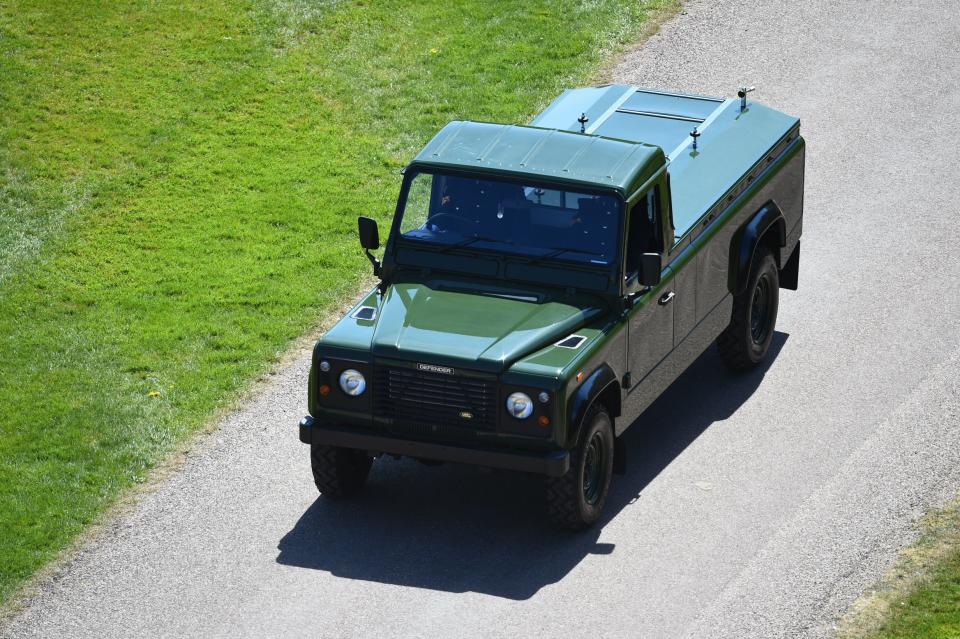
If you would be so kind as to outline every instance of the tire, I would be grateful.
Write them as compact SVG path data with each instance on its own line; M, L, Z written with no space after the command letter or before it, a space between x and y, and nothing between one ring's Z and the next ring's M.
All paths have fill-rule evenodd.
M602 513L609 491L613 465L614 445L614 435L612 421L605 407L595 403L588 412L584 420L585 426L580 443L571 453L570 468L562 477L547 477L546 498L548 516L555 525L571 530L581 530L595 523Z
M717 339L717 345L722 360L729 369L739 372L754 368L766 357L774 334L779 300L779 275L774 258L769 247L763 245L758 248L750 269L749 281L743 291L735 296L730 324Z
M349 497L359 492L365 484L373 461L364 451L324 445L311 445L311 463L313 475L316 486L320 493L327 497L336 498Z

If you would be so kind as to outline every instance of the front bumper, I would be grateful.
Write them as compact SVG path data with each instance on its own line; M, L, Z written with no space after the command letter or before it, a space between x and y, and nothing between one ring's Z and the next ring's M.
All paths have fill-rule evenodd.
M538 453L495 450L483 448L471 448L426 442L324 427L315 427L313 417L308 415L301 419L299 425L299 438L302 443L329 445L403 456L477 465L540 474L556 477L564 475L570 467L569 454L565 451Z

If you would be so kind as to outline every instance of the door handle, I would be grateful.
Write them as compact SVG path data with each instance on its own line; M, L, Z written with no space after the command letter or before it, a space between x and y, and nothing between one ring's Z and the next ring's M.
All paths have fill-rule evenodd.
M658 300L658 304L665 305L671 302L675 296L675 291L670 291L663 294Z

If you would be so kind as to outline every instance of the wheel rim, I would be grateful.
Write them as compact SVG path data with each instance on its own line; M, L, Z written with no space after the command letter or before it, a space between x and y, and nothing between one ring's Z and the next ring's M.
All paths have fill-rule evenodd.
M583 480L583 495L586 502L590 505L596 505L600 498L603 484L603 471L605 460L605 454L601 434L598 432L593 434L585 450Z
M751 306L751 338L755 344L763 344L767 336L769 329L771 295L770 284L768 277L764 275L758 279L753 295Z

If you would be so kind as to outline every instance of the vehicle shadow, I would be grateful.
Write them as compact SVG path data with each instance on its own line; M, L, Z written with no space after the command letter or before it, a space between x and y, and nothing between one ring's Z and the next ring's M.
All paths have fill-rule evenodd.
M603 526L639 497L644 488L714 422L728 418L753 394L789 336L777 331L766 364L744 375L732 375L723 367L714 347L704 352L624 434L627 451L627 474L614 477L603 521L583 534L554 530L545 519L542 483L536 476L449 464L431 469L411 460L378 459L362 498L341 503L319 497L280 541L277 563L327 571L339 577L452 592L473 591L515 600L527 600L543 587L561 580L588 554L613 554L615 545L597 542Z

